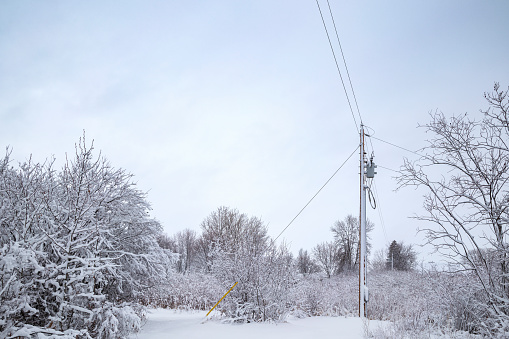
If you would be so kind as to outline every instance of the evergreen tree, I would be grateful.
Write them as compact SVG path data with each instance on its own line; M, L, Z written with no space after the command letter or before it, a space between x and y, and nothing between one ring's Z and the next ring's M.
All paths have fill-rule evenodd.
M391 269L406 271L410 270L414 267L416 260L416 254L411 245L405 246L402 241L399 243L393 240L388 249L388 255L386 264L386 268L390 270Z

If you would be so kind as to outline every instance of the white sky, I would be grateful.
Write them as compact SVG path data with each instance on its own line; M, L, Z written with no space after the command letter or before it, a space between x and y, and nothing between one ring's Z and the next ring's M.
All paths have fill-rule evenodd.
M0 146L12 146L15 161L24 161L31 153L39 162L54 155L61 164L67 151L70 155L83 131L114 167L122 167L134 174L141 190L148 191L154 217L161 221L168 234L187 228L199 230L199 223L221 204L258 217L267 223L272 237L280 232L357 146L358 137L336 69L315 1L258 1L0 1ZM497 80L506 89L509 77L509 2L505 1L330 1L363 118L375 132L375 136L413 150L425 146L425 134L415 126L428 122L428 113L437 109L449 115L467 112L475 117L486 106L483 96ZM331 240L330 225L350 213L358 216L358 157L357 153L283 235L295 253L302 247L309 250L319 242ZM387 238L383 232L377 211L368 210L368 217L376 223L373 240L375 250L394 239L420 244L424 238L416 233L417 222L407 217L422 211L421 193L408 189L395 193L394 173L378 167L376 182ZM412 154L373 140L376 163L398 170L404 156L412 158ZM321 0L322 10L327 17L327 4Z

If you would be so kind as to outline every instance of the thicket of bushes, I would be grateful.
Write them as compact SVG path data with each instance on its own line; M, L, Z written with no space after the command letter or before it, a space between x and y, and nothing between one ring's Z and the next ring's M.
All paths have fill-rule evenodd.
M92 156L92 150L82 138L76 148L76 155L59 170L54 170L52 162L37 164L30 160L16 167L12 166L8 153L0 162L0 337L103 338L125 337L140 328L145 313L141 303L146 293L154 293L172 272L172 253L159 247L157 241L162 229L158 222L148 216L149 207L144 194L137 189L130 175L120 169L113 169L104 158Z
M383 332L388 337L395 335L402 337L426 337L432 334L453 333L457 335L480 334L485 333L482 323L487 317L476 312L484 301L481 294L473 288L469 275L440 272L404 271L372 271L369 275L370 300L368 304L368 319L389 321L393 324L390 331ZM358 277L353 274L336 275L329 278L323 273L303 275L294 271L287 284L274 288L269 284L265 285L266 290L261 290L258 296L264 302L256 303L256 297L243 299L243 295L250 286L239 283L232 292L216 309L221 312L223 321L283 321L289 316L303 317L318 316L358 316ZM208 309L232 286L223 284L212 275L190 274L179 281L187 287L183 289L174 289L168 300L190 301L177 306L181 308L197 309L195 300L208 300ZM197 297L201 291L212 291L201 298ZM179 295L179 291L184 291L184 295Z

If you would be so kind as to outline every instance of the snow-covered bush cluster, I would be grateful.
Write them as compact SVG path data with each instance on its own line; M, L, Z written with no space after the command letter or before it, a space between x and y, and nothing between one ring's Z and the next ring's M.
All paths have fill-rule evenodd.
M296 316L356 316L358 313L358 278L351 274L335 275L330 278L326 278L324 274L317 273L305 276L300 275L299 279L292 289L291 294L292 306L288 311Z
M278 248L270 249L255 255L247 253L240 253L236 255L222 254L216 258L212 267L212 274L226 287L238 281L238 284L232 292L230 297L225 300L221 308L224 315L233 321L239 322L252 321L264 321L268 320L279 321L283 319L291 302L290 295L291 287L294 282L294 274L292 268L292 259L291 255L284 246Z
M219 296L226 292L220 281L210 274L196 273L188 274L174 274L169 277L166 284L161 288L155 291L151 295L144 299L144 304L148 306L184 310L210 310L214 304L218 301Z
M279 261L269 255L261 259L250 262L240 260L216 259L214 271L206 274L198 273L179 274L180 279L173 279L173 285L167 296L159 301L159 306L186 309L210 309L221 296L232 286L235 280L240 282L216 309L220 311L223 321L232 322L267 321L284 321L288 315L300 317L321 316L358 316L358 278L353 272L334 275L328 278L326 273L318 272L307 274L299 274L297 259L290 260L290 255L283 250L279 255ZM482 305L485 301L468 274L432 271L393 271L382 270L369 272L368 283L370 290L370 300L368 304L368 319L390 321L393 325L390 333L396 334L400 337L421 337L422 333L432 334L469 332L474 334L485 333L482 327L489 323L489 314L484 313Z
M140 328L144 310L140 303L145 295L159 286L171 268L171 254L158 246L157 239L161 232L161 225L148 215L149 206L143 193L136 189L129 174L122 170L112 168L103 157L93 158L92 147L87 148L83 137L76 147L75 159L67 161L60 171L53 169L52 163L38 164L30 160L12 168L8 153L0 162L0 337L35 336L40 337L104 338L123 337Z
M295 281L294 261L291 254L284 245L276 246L267 235L267 228L259 218L249 217L235 209L220 207L203 220L201 227L202 233L198 236L194 231L186 230L179 232L173 236L161 236L158 240L161 247L166 248L180 255L174 263L174 271L181 273L171 278L167 292L155 298L153 304L177 308L205 309L212 307L237 281L238 284L218 308L226 319L237 322L261 321L270 320L278 321L284 317L291 303L289 299L290 288Z

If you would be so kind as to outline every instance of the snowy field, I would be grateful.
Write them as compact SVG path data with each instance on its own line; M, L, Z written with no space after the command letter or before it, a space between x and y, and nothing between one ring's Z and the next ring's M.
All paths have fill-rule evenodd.
M367 328L359 318L347 317L315 317L299 319L291 318L287 322L278 324L270 323L227 324L214 320L206 319L206 311L190 312L183 312L165 309L153 309L148 312L148 319L141 332L130 337L142 339L184 338L189 339L217 338L226 339L277 339L284 338L301 339L318 338L322 339L335 338L346 338L350 339L363 338ZM384 323L379 321L369 321L369 330L375 330Z

